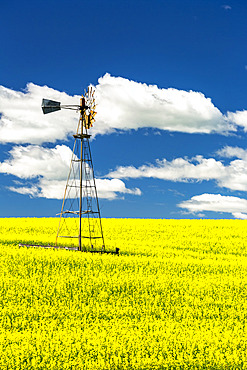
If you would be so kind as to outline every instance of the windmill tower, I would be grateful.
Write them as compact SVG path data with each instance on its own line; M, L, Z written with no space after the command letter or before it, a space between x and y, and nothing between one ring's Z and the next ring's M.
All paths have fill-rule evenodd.
M70 240L71 245L77 245L79 251L105 252L105 245L102 227L100 211L95 179L89 139L91 135L87 132L92 127L96 113L95 106L94 92L90 86L87 91L80 100L80 105L62 105L58 102L50 100L43 99L42 104L42 109L44 114L50 113L62 109L60 108L78 110L80 115L76 134L72 135L75 139L68 177L65 189L60 216L60 220L56 240L56 245L61 245L62 237ZM118 247L115 253L118 253Z

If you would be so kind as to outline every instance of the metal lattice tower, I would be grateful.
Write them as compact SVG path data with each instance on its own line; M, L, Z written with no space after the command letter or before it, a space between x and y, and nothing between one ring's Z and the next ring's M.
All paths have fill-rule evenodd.
M59 238L66 238L71 239L71 244L77 244L80 251L105 251L105 246L102 227L100 211L95 179L91 152L88 131L94 122L95 110L95 101L93 95L92 89L89 88L86 94L81 98L79 106L60 106L60 103L43 99L42 107L44 114L58 110L62 108L73 109L78 109L80 113L80 117L76 134L73 135L75 139L70 167L60 215L60 220L56 240L56 245L61 243Z

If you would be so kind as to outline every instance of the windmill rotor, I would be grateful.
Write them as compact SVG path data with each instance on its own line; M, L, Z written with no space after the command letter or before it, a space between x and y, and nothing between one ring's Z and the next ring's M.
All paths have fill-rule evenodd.
M95 121L96 109L96 105L94 95L95 91L92 87L88 87L87 92L86 90L83 97L85 104L84 124L84 126L86 129L90 129Z

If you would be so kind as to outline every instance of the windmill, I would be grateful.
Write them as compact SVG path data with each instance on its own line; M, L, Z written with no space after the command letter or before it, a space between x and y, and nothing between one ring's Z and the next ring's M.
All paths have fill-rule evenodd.
M90 86L80 100L80 105L61 105L61 103L53 100L43 99L42 104L42 109L44 114L51 113L63 109L70 109L78 111L80 115L77 130L73 136L75 140L73 150L67 182L65 187L64 196L61 209L59 225L57 233L56 242L57 248L61 244L60 239L65 238L71 240L71 246L78 244L76 248L69 248L81 251L86 251L102 253L119 253L119 248L114 252L106 252L99 205L89 139L91 136L88 132L95 121L96 107L93 88ZM73 226L71 221L75 221Z

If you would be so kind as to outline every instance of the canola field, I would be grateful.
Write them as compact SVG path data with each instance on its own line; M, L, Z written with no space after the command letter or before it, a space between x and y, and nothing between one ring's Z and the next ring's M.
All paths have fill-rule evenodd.
M247 369L247 220L152 220L130 219L102 219L107 249L120 248L120 256L95 254L74 251L18 247L19 243L54 243L58 219L0 219L0 369L68 370L72 369L99 370L132 369Z

